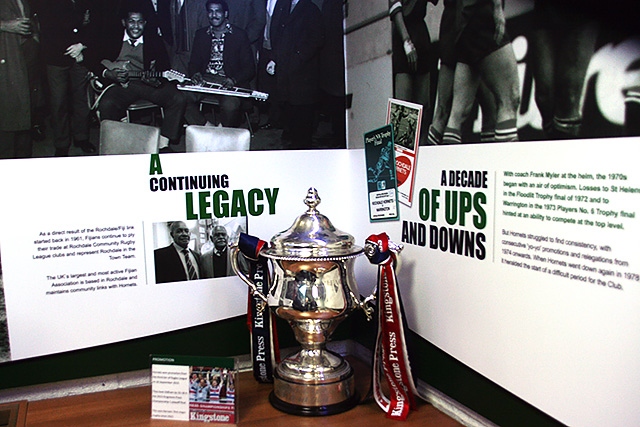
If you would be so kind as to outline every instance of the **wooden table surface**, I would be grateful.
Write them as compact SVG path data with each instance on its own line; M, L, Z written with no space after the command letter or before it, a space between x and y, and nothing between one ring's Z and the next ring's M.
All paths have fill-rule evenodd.
M177 427L192 424L201 426L205 423L197 422L150 420L151 396L150 386L145 386L46 400L29 402L27 413L27 426L31 427L44 426L48 427L65 426L79 427L86 426L111 426L124 427L128 426ZM389 420L373 400L366 401L347 412L330 416L318 417L305 417L286 414L273 408L267 400L273 385L256 383L250 371L239 373L237 393L239 407L238 426L269 426L296 427L314 426L347 427L389 425L404 426L457 427L462 425L420 399L417 410L411 411L407 422L399 424L395 421ZM365 395L369 386L369 374L365 365L350 360L356 371L356 386L360 395Z

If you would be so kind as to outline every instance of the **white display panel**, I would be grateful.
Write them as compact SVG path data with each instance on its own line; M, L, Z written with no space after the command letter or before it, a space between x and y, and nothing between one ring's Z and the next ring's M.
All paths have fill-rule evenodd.
M401 208L401 222L387 226L394 241L405 240L399 279L410 327L424 338L519 397L567 425L598 426L611 424L636 425L640 422L637 406L640 377L640 275L640 258L636 243L640 237L640 178L633 156L620 154L633 152L636 139L537 142L430 148L421 152L416 180L416 198L413 209ZM461 224L460 202L456 219L446 200L457 191L458 200L466 200L465 224ZM481 187L465 187L463 180L450 182L451 174L464 171L486 178L486 188L482 179L467 183ZM452 251L451 238L457 235L461 238ZM433 200L438 203L433 216Z
M299 166L308 163L308 154L301 152L262 152L258 153L208 153L159 156L163 174L150 174L153 157L144 155L57 159L38 159L6 162L0 170L3 182L18 184L1 186L1 200L15 200L15 208L4 211L0 234L4 287L12 360L16 360L93 346L175 330L241 315L246 312L246 286L235 277L157 284L154 278L154 223L193 220L193 215L202 216L200 209L214 217L214 206L224 217L218 220L223 225L246 215L250 233L267 240L277 232L286 229L306 208L302 202L309 187L316 185L322 198L330 201L321 206L339 223L350 223L350 209L354 187L346 186L343 176L320 177L324 170ZM228 187L197 190L151 191L152 179L203 175L227 175ZM346 150L317 152L314 157L318 164L328 164L340 171L350 171L352 157ZM291 166L273 171L274 164ZM220 190L224 197L213 195Z

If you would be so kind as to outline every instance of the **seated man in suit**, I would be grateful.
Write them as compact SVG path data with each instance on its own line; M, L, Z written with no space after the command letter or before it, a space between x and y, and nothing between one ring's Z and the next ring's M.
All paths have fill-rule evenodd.
M183 281L190 280L197 280L203 277L201 265L200 255L188 248L190 240L190 231L187 225L181 221L171 222L170 228L170 232L173 242L167 247L156 249L154 252L154 256L156 283L162 283Z
M207 15L209 22L209 26L198 30L195 35L189 65L189 74L193 83L198 84L209 82L220 84L224 88L240 87L248 89L251 81L255 75L255 63L249 39L244 30L229 23L229 8L225 0L207 0L206 5ZM212 95L218 97L221 111L221 124L226 127L238 127L240 123L241 98L227 95ZM200 111L199 102L205 96L213 96L190 92L185 117L188 124L203 125L207 123L206 119Z
M139 100L147 100L164 108L164 117L161 128L160 148L167 147L169 142L178 144L182 129L182 119L185 110L186 98L172 83L151 77L149 71L161 72L169 68L169 58L163 43L157 35L151 32L143 35L146 23L143 13L133 7L126 12L122 22L125 32L117 37L104 38L102 47L97 51L101 57L94 59L97 74L114 84L108 87L100 100L98 108L100 119L120 120L125 114L126 108L132 103Z

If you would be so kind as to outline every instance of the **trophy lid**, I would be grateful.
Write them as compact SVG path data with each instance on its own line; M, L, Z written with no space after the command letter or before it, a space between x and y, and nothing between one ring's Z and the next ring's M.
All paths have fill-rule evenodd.
M271 240L270 248L261 251L261 254L269 258L289 260L305 260L317 258L322 259L341 259L357 257L363 253L363 248L354 245L354 238L350 234L337 230L326 216L319 213L316 207L321 201L315 188L310 188L303 202L308 206L308 210L297 218L289 229L276 234Z

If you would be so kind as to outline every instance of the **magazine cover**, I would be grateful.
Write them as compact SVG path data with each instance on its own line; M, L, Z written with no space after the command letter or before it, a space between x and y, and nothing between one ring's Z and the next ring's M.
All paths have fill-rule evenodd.
M395 99L389 99L387 115L387 124L392 124L394 132L395 152L396 174L398 182L398 189L399 201L407 206L411 207L413 195L413 187L420 134L421 123L423 106L421 105Z
M371 221L393 220L399 218L397 200L397 187L394 144L393 128L390 124L380 128L364 134L365 146L365 159L367 171L367 187L369 202L369 213Z

